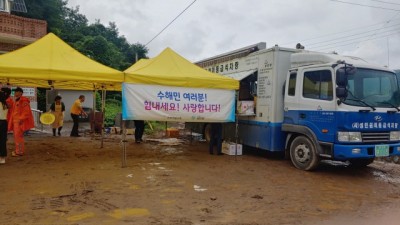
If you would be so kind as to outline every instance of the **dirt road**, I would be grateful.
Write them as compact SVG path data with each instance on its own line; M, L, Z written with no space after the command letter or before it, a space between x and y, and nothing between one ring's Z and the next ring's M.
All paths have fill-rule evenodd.
M357 170L341 166L323 166L315 172L305 172L294 168L288 160L273 159L247 152L243 156L209 155L206 143L185 141L178 145L161 145L157 142L134 143L132 135L128 136L127 151L127 168L121 168L121 148L119 135L111 135L106 138L102 149L98 137L89 136L77 138L68 137L64 134L60 137L53 137L49 134L32 133L27 138L27 154L22 157L9 157L6 164L0 166L0 225L68 225L121 224L190 225L194 224L219 225L296 224L303 225L326 224L400 224L400 200L400 165L377 162L365 169ZM10 143L9 150L14 146Z

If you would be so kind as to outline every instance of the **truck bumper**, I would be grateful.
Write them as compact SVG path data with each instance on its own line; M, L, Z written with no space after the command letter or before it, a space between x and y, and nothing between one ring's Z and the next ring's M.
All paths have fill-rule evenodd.
M334 147L333 156L335 160L339 160L342 161L350 159L361 158L371 158L380 157L380 156L376 156L375 151L375 147L378 145L345 145L335 144ZM400 155L400 143L395 143L393 144L383 144L389 147L389 156L391 156Z

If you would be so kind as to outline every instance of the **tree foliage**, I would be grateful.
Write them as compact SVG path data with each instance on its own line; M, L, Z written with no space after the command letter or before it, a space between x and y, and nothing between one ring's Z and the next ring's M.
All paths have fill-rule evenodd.
M79 7L71 8L67 7L68 0L25 0L28 13L16 13L17 15L30 18L46 20L48 25L48 32L52 32L83 54L107 66L123 71L135 62L136 59L147 58L148 49L143 45L138 43L134 44L130 44L124 36L120 35L116 24L112 21L106 27L98 20L90 25L85 15L79 13Z
M46 20L48 25L47 30L55 34L78 51L96 61L112 68L122 71L132 65L133 63L142 58L147 58L148 49L140 43L130 44L124 36L120 35L116 23L110 22L107 27L98 20L90 24L86 16L79 12L79 6L72 8L67 7L68 0L25 0L28 13L14 13L19 16L42 20ZM106 116L106 124L112 124L114 118L117 112L121 112L121 101L122 99L121 92L114 91L112 92L107 92ZM45 111L46 109L46 90L42 88L38 88L39 109ZM101 94L96 94L96 102L99 110L101 105L100 102Z

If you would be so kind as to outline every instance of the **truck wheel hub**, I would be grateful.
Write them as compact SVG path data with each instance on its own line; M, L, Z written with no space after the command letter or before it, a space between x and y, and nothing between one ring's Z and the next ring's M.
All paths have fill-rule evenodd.
M297 146L295 149L295 158L297 162L303 163L307 162L310 158L310 149L305 145L304 144Z

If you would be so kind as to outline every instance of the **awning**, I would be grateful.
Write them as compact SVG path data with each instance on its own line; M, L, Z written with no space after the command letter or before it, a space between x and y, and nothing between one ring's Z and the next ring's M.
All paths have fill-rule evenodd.
M223 75L234 79L240 81L251 75L259 69L255 69L253 70L249 70L236 73L226 74Z

